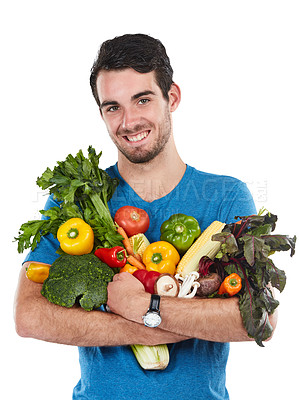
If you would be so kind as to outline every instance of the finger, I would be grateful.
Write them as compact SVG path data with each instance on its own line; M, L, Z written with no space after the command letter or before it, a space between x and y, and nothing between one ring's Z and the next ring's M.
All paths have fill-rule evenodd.
M120 274L115 274L113 278L113 280L114 282L119 280L120 278Z

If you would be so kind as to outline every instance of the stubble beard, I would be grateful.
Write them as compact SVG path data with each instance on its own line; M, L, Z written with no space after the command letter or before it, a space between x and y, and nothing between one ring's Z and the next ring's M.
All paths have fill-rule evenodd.
M156 141L151 149L145 150L141 148L137 148L129 152L124 148L120 145L118 141L114 139L112 135L110 135L114 143L118 149L130 162L135 164L148 163L155 159L159 154L161 154L169 140L170 136L171 136L172 126L170 115L169 111L165 116L164 121L158 125L158 136ZM127 131L122 130L117 133L120 135L129 134L133 134L143 130L143 131L152 129L152 124L137 125L133 130Z

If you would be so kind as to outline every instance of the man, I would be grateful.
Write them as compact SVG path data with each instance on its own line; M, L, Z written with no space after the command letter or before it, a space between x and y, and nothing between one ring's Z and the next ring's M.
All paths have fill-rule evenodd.
M16 330L22 336L53 342L79 346L81 369L81 378L74 390L73 399L153 399L162 396L166 399L229 399L225 384L225 371L229 348L229 342L250 340L243 326L236 298L224 299L191 299L161 298L160 305L162 323L154 329L144 326L143 317L150 305L150 294L145 292L141 283L128 273L117 274L108 286L108 305L113 313L95 311L87 312L79 308L65 309L49 303L40 293L40 287L25 278L24 268L29 261L51 263L56 256L55 251L59 244L50 238L42 241L36 250L28 255L21 274L16 300ZM132 205L146 210L150 217L150 227L146 235L151 242L159 240L161 223L173 214L179 212L196 217L203 230L214 220L230 223L238 215L249 215L255 212L255 207L246 185L234 178L201 172L185 164L178 154L173 137L172 114L180 104L180 88L172 79L172 69L164 48L161 42L144 34L121 36L103 43L92 70L91 87L110 136L118 150L118 163L107 170L110 175L119 179L120 183L109 205L112 216L122 205ZM147 371L141 370L128 344L155 345L169 343L170 365L163 371ZM55 205L50 197L46 208ZM275 319L271 316L271 323L275 326Z

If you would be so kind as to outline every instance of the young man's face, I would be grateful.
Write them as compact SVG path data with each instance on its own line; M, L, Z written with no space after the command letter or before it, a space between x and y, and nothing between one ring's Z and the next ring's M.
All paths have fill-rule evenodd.
M129 160L134 163L143 163L151 160L161 153L167 143L172 131L171 108L171 102L167 102L155 80L154 72L142 74L130 68L122 70L100 71L97 81L97 88L101 106L101 111L103 119L106 125L110 136L120 152Z

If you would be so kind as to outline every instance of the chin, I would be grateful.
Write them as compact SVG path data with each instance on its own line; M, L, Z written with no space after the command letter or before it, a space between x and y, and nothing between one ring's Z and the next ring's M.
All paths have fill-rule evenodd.
M143 151L142 155L140 152L136 151L136 152L132 154L128 154L128 153L122 151L122 153L127 159L129 161L134 164L142 164L151 162L153 160L161 153L162 149L159 149L157 152L157 149L152 150L154 151L144 153Z

